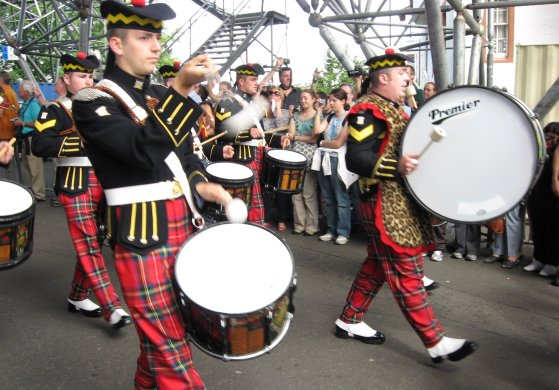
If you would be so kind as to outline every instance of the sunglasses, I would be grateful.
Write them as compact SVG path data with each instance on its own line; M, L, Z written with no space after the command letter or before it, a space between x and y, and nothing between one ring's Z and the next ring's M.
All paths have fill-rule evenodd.
M281 95L279 91L274 91L270 93L274 95L277 96L281 96Z

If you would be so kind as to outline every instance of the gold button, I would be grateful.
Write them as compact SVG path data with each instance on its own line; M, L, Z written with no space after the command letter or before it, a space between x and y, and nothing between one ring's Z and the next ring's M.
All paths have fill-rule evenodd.
M172 192L175 197L182 195L182 190L179 183L177 182L173 182L172 188Z

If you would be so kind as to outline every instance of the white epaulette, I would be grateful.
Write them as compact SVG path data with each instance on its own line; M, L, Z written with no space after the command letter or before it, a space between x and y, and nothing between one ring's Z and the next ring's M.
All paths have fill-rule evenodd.
M93 87L88 87L82 89L74 95L74 100L84 102L88 102L93 101L99 98L103 98L114 99L111 95L104 92Z
M106 88L110 90L118 96L124 103L137 117L140 121L144 121L148 116L148 114L144 108L136 104L129 94L122 89L119 85L108 79L102 79L96 86Z

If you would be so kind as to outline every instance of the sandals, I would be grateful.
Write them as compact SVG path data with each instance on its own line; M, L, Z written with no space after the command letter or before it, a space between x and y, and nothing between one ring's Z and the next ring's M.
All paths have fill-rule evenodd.
M501 267L505 269L510 269L514 268L520 264L519 260L514 261L508 260L510 259L505 259L502 264Z

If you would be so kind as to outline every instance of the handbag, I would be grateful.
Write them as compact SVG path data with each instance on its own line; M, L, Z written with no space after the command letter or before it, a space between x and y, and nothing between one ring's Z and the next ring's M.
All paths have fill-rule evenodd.
M307 161L307 167L310 167L314 154L317 148L317 144L311 144L306 142L300 141L294 141L292 145L292 150L298 152L302 154L306 157Z
M504 233L505 227L505 218L504 216L485 222L485 226L494 233L496 234L500 234Z

